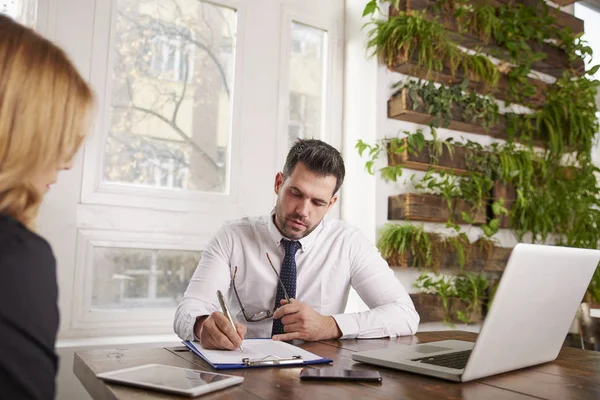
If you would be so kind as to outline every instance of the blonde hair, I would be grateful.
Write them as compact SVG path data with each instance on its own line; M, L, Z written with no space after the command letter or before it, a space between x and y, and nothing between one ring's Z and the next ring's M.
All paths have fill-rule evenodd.
M0 15L0 213L11 216L32 229L43 196L32 185L33 177L41 171L47 170L71 159L78 150L89 127L90 112L93 102L92 90L78 72L64 51L32 30L21 25L8 17Z

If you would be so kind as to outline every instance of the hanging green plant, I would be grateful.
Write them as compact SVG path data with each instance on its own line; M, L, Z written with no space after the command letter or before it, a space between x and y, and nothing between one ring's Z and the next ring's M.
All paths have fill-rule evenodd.
M498 105L491 96L483 96L467 91L468 80L464 80L461 84L452 86L436 85L431 81L416 80L398 81L392 88L397 90L393 96L406 89L410 98L413 110L417 110L420 104L425 104L427 113L435 117L429 125L433 127L448 127L452 119L456 118L454 110L458 109L462 120L475 124L479 124L488 129L499 121L499 109Z
M453 327L453 322L454 316L463 323L471 323L475 313L481 313L483 305L488 298L487 291L488 293L489 282L483 274L476 274L464 272L456 276L431 273L422 273L417 279L414 285L417 288L423 293L434 294L440 297L445 311L443 322L447 325ZM465 311L457 310L452 300L457 300L467 305Z
M501 217L508 214L510 227L521 241L527 238L533 242L552 240L556 245L600 249L600 188L598 182L600 171L591 161L595 134L600 130L595 99L599 84L593 77L600 67L594 67L584 74L570 66L592 55L591 48L568 29L558 28L555 17L542 0L533 8L517 2L493 6L480 2L472 4L466 0L438 0L434 9L446 17L454 18L461 32L477 35L483 43L493 40L508 56L508 62L498 67L486 64L490 61L481 54L467 55L450 39L440 19L422 12L399 12L385 21L371 21L368 48L388 65L392 65L397 55L402 54L430 73L449 67L454 74L459 68L488 84L495 84L500 69L506 72L509 80L507 101L528 104L537 89L531 85L532 67L546 56L536 50L550 46L562 49L567 55L568 63L562 76L545 91L545 104L530 114L507 113L501 116L493 100L468 91L465 87L438 87L432 83L410 82L399 84L397 88L407 90L413 104L424 105L432 118L431 126L434 139L428 146L422 135L418 136L419 147L401 143L414 152L433 150L434 154L442 154L443 145L451 146L450 141L437 141L435 128L446 126L454 116L452 107L461 107L461 118L491 126L500 117L507 122L508 143L483 146L470 142L463 144L466 148L466 166L461 177L453 176L452 172L428 172L423 180L415 184L418 189L443 196L451 210L453 198L467 199L473 205L487 205L489 222L481 227L488 238L498 231ZM391 146L389 141L372 146L360 142L356 145L361 154L368 150L367 168L373 174L376 157ZM491 197L490 189L494 182L513 187L517 196L508 204L505 198ZM596 271L587 295L599 302L600 272ZM394 166L380 169L383 179L397 180L403 168ZM373 15L378 9L378 1L371 0L365 9L365 15ZM448 222L448 226L458 227L454 216ZM469 214L464 212L461 219L469 223ZM399 2L394 0L392 6L398 8Z
M387 20L375 20L368 23L374 27L368 32L369 39L366 47L371 50L372 55L378 55L389 67L393 66L396 58L400 54L405 54L407 60L417 59L417 65L425 69L427 77L433 72L438 72L447 66L453 74L460 68L466 75L478 77L482 82L493 86L497 84L499 77L498 67L482 54L470 54L460 49L446 34L443 25L436 21L431 21L426 18L423 12L416 12L410 13L400 12L397 16L392 16Z
M430 234L424 230L422 226L406 224L387 224L381 229L377 246L384 258L393 265L402 265L398 257L406 256L409 252L412 254L414 266L419 267L438 269L440 254L439 236Z
M412 154L418 154L422 149L425 144L424 136L422 130L418 130L414 133L406 131L402 132L407 136L404 138L385 138L372 145L359 140L355 146L360 156L366 155L368 159L365 163L365 168L369 174L374 175L376 162L382 152L390 154L398 154L407 151ZM395 182L402 174L403 167L399 165L392 166L388 165L378 170L381 176L386 182L391 181Z

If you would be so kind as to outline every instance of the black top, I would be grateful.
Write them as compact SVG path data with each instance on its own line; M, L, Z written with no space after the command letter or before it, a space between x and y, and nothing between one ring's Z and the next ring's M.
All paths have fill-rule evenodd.
M15 220L5 215L0 215L0 399L53 399L55 394L55 379L58 361L54 349L59 320L57 304L57 287L55 261L51 248L45 240Z

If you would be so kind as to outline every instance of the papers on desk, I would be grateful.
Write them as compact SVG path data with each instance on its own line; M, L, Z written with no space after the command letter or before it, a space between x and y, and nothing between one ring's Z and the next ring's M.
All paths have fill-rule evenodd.
M332 361L287 343L270 339L245 339L242 344L244 351L239 349L231 351L225 350L209 350L202 347L199 342L193 342L187 341L183 342L186 346L216 369L226 369L271 366L302 365L324 363L330 363Z

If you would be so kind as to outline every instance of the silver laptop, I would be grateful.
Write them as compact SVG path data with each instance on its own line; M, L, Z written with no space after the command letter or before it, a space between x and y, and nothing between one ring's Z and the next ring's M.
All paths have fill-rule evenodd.
M600 261L600 251L553 246L525 244L518 244L513 250L480 333L475 343L456 340L446 340L414 345L391 344L388 348L353 353L352 358L357 361L436 377L459 382L464 382L551 361L556 359L594 272Z

